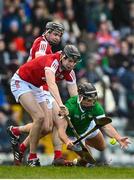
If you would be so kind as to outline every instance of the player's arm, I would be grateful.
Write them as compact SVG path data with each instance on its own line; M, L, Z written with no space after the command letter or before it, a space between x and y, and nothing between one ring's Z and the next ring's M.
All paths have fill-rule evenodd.
M105 133L106 135L112 138L114 138L118 141L121 137L120 135L112 125L113 124L108 124L106 125L101 128ZM98 102L97 102L94 108L94 116L98 118L96 119L102 118L100 117L105 117L105 113L103 108L101 104Z
M32 52L35 52L35 58L39 57L40 56L46 55L47 43L44 41L39 41L35 40L33 44L31 49L30 50L30 54L28 59L27 62L31 60L32 60Z
M127 137L122 137L112 125L113 124L109 124L105 125L105 126L101 128L108 137L115 138L118 142L120 144L121 148L125 147L126 148L130 142L129 141ZM96 103L96 105L94 111L94 116L98 118L100 118L105 116L105 113L103 108L100 103Z
M67 83L67 87L70 97L78 95L77 87L76 83L71 84Z
M128 138L129 137L122 137L112 125L113 124L109 124L105 125L103 128L102 126L102 130L106 133L106 135L112 138L115 138L118 142L120 144L121 148L127 148L130 143L131 143Z
M52 70L48 69L45 69L45 71L46 81L50 92L56 101L59 106L64 106L60 96L59 90L55 80L55 74Z
M60 139L68 146L70 144L72 144L72 142L68 137L66 133L67 123L67 121L62 117L63 118L59 117L60 118L55 120L55 125L57 128Z
M76 77L74 72L73 69L70 73L65 75L65 79L67 83L67 87L70 97L78 95L78 91L76 81Z
M102 129L105 133L106 135L112 138L115 138L118 142L122 137L121 136L111 124L108 124L103 127L102 128Z

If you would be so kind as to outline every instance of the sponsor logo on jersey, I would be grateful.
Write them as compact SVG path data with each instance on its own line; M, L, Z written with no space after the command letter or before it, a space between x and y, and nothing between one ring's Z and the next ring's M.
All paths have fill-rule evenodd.
M81 120L84 119L85 119L86 115L87 114L82 114L81 116Z
M92 119L93 117L93 116L89 114L88 117Z
M80 116L76 114L73 116L76 118L80 118Z

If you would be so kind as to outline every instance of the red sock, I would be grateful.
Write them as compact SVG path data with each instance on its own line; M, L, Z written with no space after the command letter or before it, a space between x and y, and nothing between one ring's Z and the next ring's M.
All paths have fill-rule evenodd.
M54 159L59 158L63 157L62 156L62 151L58 150L55 150L54 153Z
M37 154L35 153L30 153L28 160L29 158L29 160L36 159L37 158Z
M19 149L21 153L22 151L23 155L27 147L26 146L23 142L21 145L20 143Z
M19 136L21 134L19 128L17 127L12 127L12 129L11 129L14 135Z

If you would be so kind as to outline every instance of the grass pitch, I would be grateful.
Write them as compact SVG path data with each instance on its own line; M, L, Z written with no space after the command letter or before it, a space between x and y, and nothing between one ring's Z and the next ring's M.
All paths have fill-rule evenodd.
M26 167L4 166L0 166L0 178L3 179L85 179L105 179L103 178L110 179L125 179L129 178L130 179L134 179L134 168L122 168L102 167L89 168L79 167L55 167L51 166L39 167Z

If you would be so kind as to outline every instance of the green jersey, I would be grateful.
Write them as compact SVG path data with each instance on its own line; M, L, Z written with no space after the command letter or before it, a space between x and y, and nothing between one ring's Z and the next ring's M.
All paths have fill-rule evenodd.
M93 119L93 117L99 118L100 117L104 117L105 115L104 110L100 103L98 102L96 102L94 106L90 107L89 109L84 111L81 107L80 104L78 96L74 96L72 97L68 100L67 101L65 104L69 111L69 115L71 119L71 121L74 127L79 135L83 134L88 128L90 124L92 119ZM70 136L74 136L74 135L70 127L68 125L66 133Z

